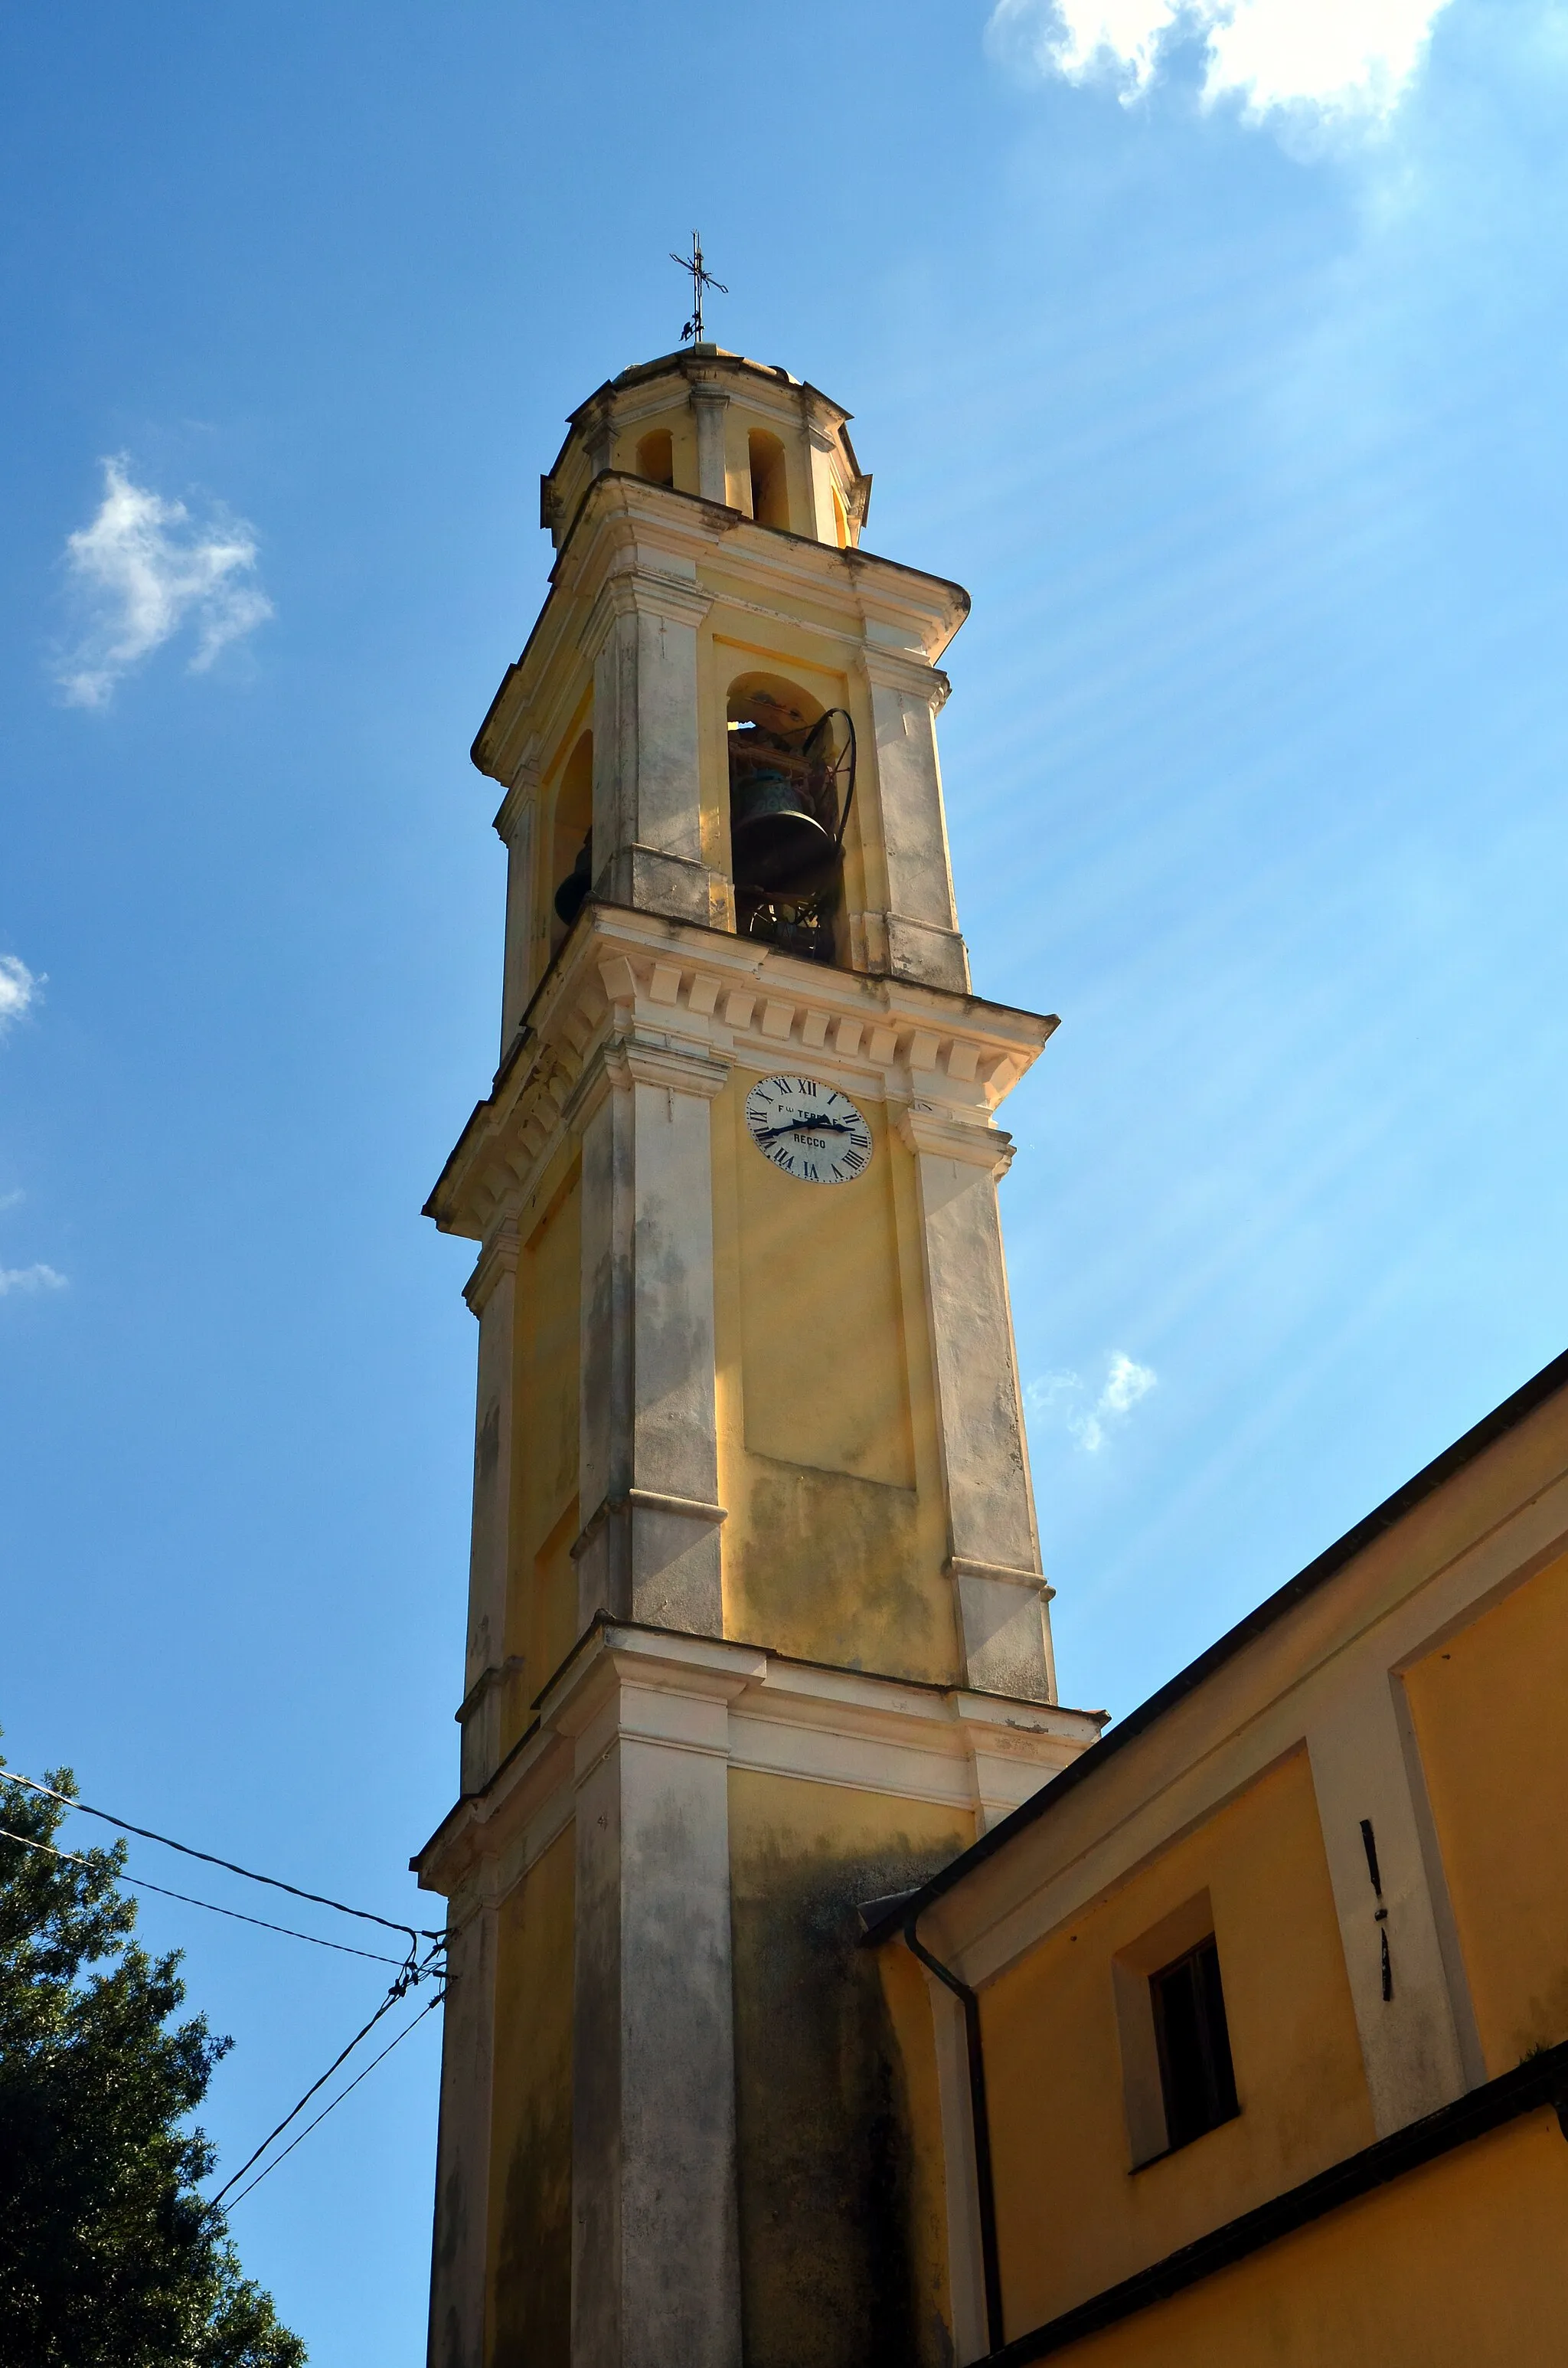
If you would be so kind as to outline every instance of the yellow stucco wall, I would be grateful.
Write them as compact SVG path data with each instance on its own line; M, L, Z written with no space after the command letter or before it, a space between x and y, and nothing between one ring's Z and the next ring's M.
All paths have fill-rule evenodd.
M859 1947L858 1903L921 1882L973 1839L973 1818L956 1810L838 1786L732 1770L729 1791L744 2316L747 2368L862 2368L870 2360L946 2368L946 2293L939 2180L941 2157L930 2023L914 1966L886 1966Z
M1493 2076L1509 2068L1531 2047L1568 2039L1568 1557L1543 1569L1417 1664L1407 1675L1406 1685L1487 2070Z
M574 1834L569 1824L499 1908L493 2095L490 2262L487 2359L498 2368L566 2368L570 2359L573 1954L574 1950Z
M744 1372L744 1434L747 1452L911 1494L916 1485L888 1129L880 1105L866 1112L874 1144L870 1165L853 1188L812 1186L786 1175L756 1150L744 1130L744 1099L757 1077L741 1071L727 1099L730 1120L741 1128L736 1163Z
M1458 2151L1284 2239L1173 2299L1052 2355L1076 2368L1352 2368L1375 2362L1397 2368L1556 2368L1568 2357L1568 2283L1563 2274L1568 2213L1568 2150L1551 2111L1541 2111Z
M935 1398L925 1325L913 1163L878 1101L860 1101L875 1145L871 1166L853 1189L811 1185L785 1176L759 1153L744 1127L744 1103L756 1074L740 1069L713 1105L717 1359L726 1632L804 1658L949 1683L960 1675L951 1586L943 1570L946 1544ZM797 1052L789 1072L810 1065Z
M1046 1941L981 1993L1007 2333L1020 2333L1371 2142L1374 2134L1308 1761L1297 1752L1082 1917ZM1205 1889L1211 1902L1241 2113L1186 2147L1131 2172L1111 1961Z
M578 1398L581 1280L579 1168L566 1160L541 1190L531 1229L520 1249L517 1284L513 1517L506 1651L524 1664L508 1687L506 1744L509 1744L528 1723L530 1703L570 1649L576 1636L576 1578L569 1550L577 1534Z

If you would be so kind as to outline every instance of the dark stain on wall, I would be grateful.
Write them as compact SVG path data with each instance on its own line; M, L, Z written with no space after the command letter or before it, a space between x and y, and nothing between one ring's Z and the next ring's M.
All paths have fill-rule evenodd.
M918 1503L915 1492L753 1454L749 1460L752 1546L726 1546L726 1553L740 1556L735 1580L751 1634L766 1637L773 1649L848 1667L865 1667L921 1680L953 1681L958 1679L948 1581L941 1622L934 1617L933 1590L910 1575L920 1567Z
M962 1844L958 1836L949 1847L895 1839L880 1856L844 1853L824 1838L806 1858L768 1845L737 1870L733 1905L744 2350L746 2368L949 2368L948 2330L922 2299L909 2237L912 2142L900 2057L874 1960L859 1948L859 1902L919 1884Z
M530 2112L521 2122L507 2166L503 2222L495 2280L494 2322L489 2358L500 2368L571 2368L571 2134L569 2112Z
M460 2165L454 2165L437 2182L432 2271L432 2308L429 2346L430 2368L464 2368L460 2323L455 2303L449 2299L467 2223L466 2186Z

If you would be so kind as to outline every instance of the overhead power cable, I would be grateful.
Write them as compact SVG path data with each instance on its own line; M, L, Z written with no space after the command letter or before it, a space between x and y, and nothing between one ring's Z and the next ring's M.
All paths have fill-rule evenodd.
M292 1937L318 1946L384 1964L399 1964L403 1961L280 1926L216 1904L179 1893L123 1871L115 1879L142 1890L289 1937ZM29 1850L49 1854L62 1861L90 1869L92 1862L77 1854L65 1851L0 1827L0 1840L10 1840Z
M17 1783L73 1809L106 1821L126 1833L164 1845L192 1858L298 1897L408 1936L414 1951L420 1938L437 1942L445 1941L445 1933L411 1926L350 1906L329 1896L311 1893L278 1878L258 1873L125 1820L6 1768L0 1768L0 1781Z
M444 1988L426 2002L394 2038L304 2129L233 2198L228 2208L231 2212L250 2193L376 2068L410 2033L423 2019L443 2001L445 1993Z
M439 1972L431 1962L436 1952L432 1949L422 1964L408 1964L394 1981L374 2014L256 2149L252 2155L210 2200L207 2209L214 2209L306 2106L388 2011L422 1978Z

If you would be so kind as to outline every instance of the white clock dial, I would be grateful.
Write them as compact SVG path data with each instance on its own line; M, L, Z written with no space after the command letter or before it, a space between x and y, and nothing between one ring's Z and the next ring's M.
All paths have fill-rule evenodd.
M785 1173L801 1180L827 1184L846 1183L864 1173L872 1157L872 1138L865 1119L851 1100L839 1090L807 1076L779 1075L762 1079L751 1091L745 1104L746 1123L756 1146Z

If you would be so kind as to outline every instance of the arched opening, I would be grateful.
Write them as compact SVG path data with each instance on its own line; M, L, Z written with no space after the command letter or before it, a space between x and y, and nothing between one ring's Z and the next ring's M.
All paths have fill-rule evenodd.
M784 448L778 438L766 430L751 430L747 436L753 517L760 525L788 530L790 524Z
M674 488L673 438L670 429L652 429L640 439L636 448L636 474L649 482Z
M583 733L564 765L555 796L550 847L554 925L551 930L551 952L561 944L591 889L593 873L592 824L593 813L593 738L591 731Z
M836 542L840 549L848 548L850 541L849 523L845 505L836 484L832 489L832 502Z
M855 751L853 725L843 709L824 710L819 701L782 677L754 672L738 677L730 687L727 705L731 847L737 933L771 942L808 959L835 963L839 954L843 837L853 796Z

